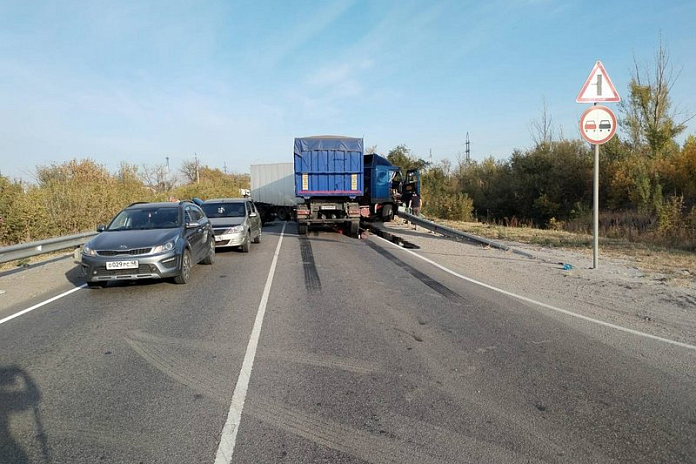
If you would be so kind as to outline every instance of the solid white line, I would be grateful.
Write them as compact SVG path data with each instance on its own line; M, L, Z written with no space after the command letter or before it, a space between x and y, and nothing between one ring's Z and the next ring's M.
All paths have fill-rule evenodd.
M5 318L0 320L0 325L22 315L32 311L36 309L59 299L88 286L84 284L78 287L77 287L44 301Z
M243 363L233 395L227 419L222 431L220 442L216 455L215 464L229 464L232 458L236 442L237 435L253 366L262 325L271 288L285 229L287 223L284 223L272 262L249 341Z
M469 282L494 291L526 302L536 305L570 316L620 331L666 343L686 349L696 350L696 346L681 342L649 334L603 321L579 314L547 304L501 289L492 286L468 277L464 276L410 250L404 248L378 236L375 237L419 258L452 275Z

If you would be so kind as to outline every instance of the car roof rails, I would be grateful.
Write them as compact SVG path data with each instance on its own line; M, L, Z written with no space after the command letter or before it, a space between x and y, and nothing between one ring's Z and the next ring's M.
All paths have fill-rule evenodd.
M149 202L141 201L136 201L138 202L134 202L128 205L128 207L129 207L140 204L145 204Z

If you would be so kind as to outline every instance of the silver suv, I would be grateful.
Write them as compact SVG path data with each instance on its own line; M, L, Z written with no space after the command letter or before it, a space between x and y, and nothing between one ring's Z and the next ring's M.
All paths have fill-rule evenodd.
M212 223L215 236L215 244L219 247L238 247L244 252L249 252L250 242L259 243L261 238L262 221L254 204L250 199L242 198L224 198L220 199L213 199L202 202L201 207Z
M117 214L108 226L98 226L97 231L101 233L83 245L81 263L84 278L90 288L106 286L109 281L172 278L176 283L183 284L189 282L192 266L197 263L212 264L215 259L215 242L210 221L198 206L188 201L183 201L176 203L133 203Z

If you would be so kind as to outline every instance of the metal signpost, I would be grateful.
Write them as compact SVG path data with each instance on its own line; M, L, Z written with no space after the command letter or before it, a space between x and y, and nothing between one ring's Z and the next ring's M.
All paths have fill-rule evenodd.
M594 145L594 174L593 197L593 269L597 269L598 263L599 195L599 146L607 142L615 135L617 123L614 113L608 107L596 105L600 102L619 102L620 98L601 62L597 61L576 99L577 103L593 103L593 105L584 112L580 120L580 133L585 140Z

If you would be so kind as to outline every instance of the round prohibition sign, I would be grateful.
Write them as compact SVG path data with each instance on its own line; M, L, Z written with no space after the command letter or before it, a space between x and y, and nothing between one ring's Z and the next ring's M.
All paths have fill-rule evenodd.
M582 137L591 144L601 145L607 142L615 135L617 123L614 113L608 108L604 106L599 105L590 107L582 114L579 127Z

